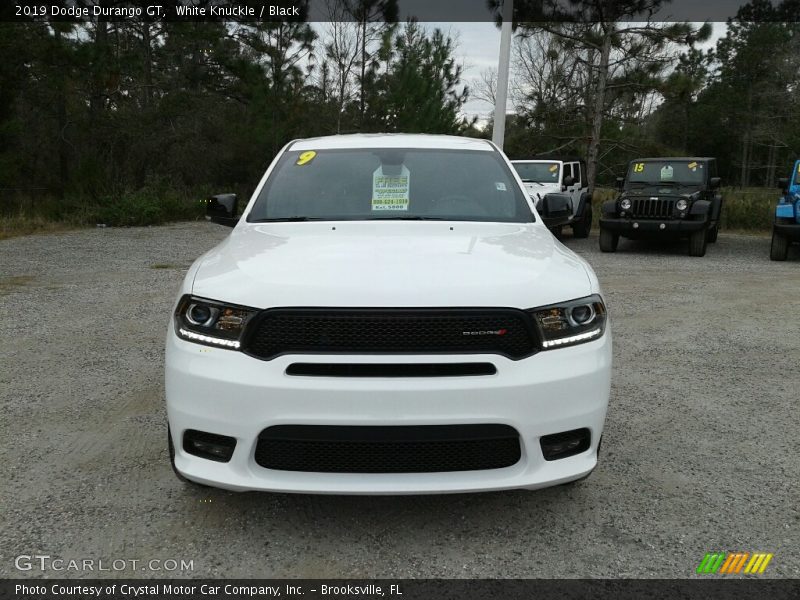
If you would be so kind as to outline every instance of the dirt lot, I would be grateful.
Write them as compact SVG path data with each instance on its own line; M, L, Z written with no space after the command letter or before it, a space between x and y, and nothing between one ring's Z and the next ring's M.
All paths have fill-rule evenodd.
M798 369L800 262L796 248L787 264L769 262L769 238L723 235L704 258L688 258L683 244L655 246L623 242L617 255L600 255L596 238L564 241L593 264L605 289L615 334L615 359L612 398L599 468L584 484L541 491L422 497L346 497L239 494L183 486L169 469L163 394L163 340L174 293L192 260L227 234L223 227L200 223L153 228L88 230L0 241L0 422L2 437L0 448L0 576L86 576L92 573L15 570L15 556L41 554L63 559L192 560L194 568L170 574L201 577L688 577L708 550L774 552L767 576L800 577L800 421ZM162 576L170 573L143 571L140 567L98 575Z

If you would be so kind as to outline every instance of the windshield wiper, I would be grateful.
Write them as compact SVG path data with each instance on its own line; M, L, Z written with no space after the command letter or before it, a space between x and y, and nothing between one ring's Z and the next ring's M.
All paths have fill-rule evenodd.
M289 217L267 218L255 219L249 222L255 223L274 222L293 222L314 221L325 220L319 217L294 216Z

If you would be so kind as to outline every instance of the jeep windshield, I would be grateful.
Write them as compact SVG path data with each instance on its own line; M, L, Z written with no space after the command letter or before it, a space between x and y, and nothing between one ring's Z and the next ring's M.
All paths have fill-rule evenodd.
M693 160L666 160L662 161L635 161L630 165L626 179L626 184L658 185L674 185L697 186L702 185L706 180L705 163Z
M293 151L285 152L270 175L247 218L247 222L326 220L444 220L510 222L530 222L534 220L533 213L499 152L468 150L379 148Z
M545 162L535 163L515 162L511 164L524 182L547 183L559 183L560 164L556 162Z

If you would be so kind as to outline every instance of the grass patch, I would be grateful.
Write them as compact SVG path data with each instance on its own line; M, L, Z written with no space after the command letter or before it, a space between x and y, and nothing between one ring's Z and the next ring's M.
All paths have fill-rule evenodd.
M0 240L21 236L40 233L54 233L61 232L73 229L77 226L66 222L48 220L40 216L31 216L24 214L17 214L10 216L0 217Z
M12 276L10 277L0 278L0 295L3 295L11 293L16 290L29 284L34 280L34 276Z
M67 195L62 200L48 196L33 197L19 196L6 200L0 207L0 239L35 233L62 231L78 227L94 226L100 224L113 227L158 225L169 222L200 219L205 211L204 199L208 197L208 190L177 190L160 181L153 181L138 190L126 190L97 197L89 197L81 195Z

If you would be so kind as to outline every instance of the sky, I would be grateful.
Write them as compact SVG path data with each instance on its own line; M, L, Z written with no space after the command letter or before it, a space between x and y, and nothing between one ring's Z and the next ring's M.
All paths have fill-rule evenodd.
M439 28L458 41L456 55L463 67L462 81L472 90L480 79L481 73L490 68L496 69L498 65L500 38L500 29L492 22L425 22L420 24L429 29ZM470 97L462 108L462 114L469 118L477 116L480 123L486 122L493 111L493 105L485 101ZM697 46L703 48L715 47L717 40L725 34L727 28L725 23L715 22L713 26L713 33L708 41ZM322 35L325 24L317 22L311 25ZM509 101L508 109L513 109ZM700 26L701 22L694 25Z
M461 60L464 67L462 80L472 89L476 81L480 79L480 73L489 68L497 68L498 63L500 40L500 30L493 23L485 22L455 22L433 23L423 24L432 29L437 27L457 38L459 42L457 53ZM467 117L478 116L481 121L489 117L493 110L493 106L486 102L471 97L465 104L462 111ZM712 23L714 30L710 39L698 47L709 48L715 46L717 40L726 33L726 23Z

